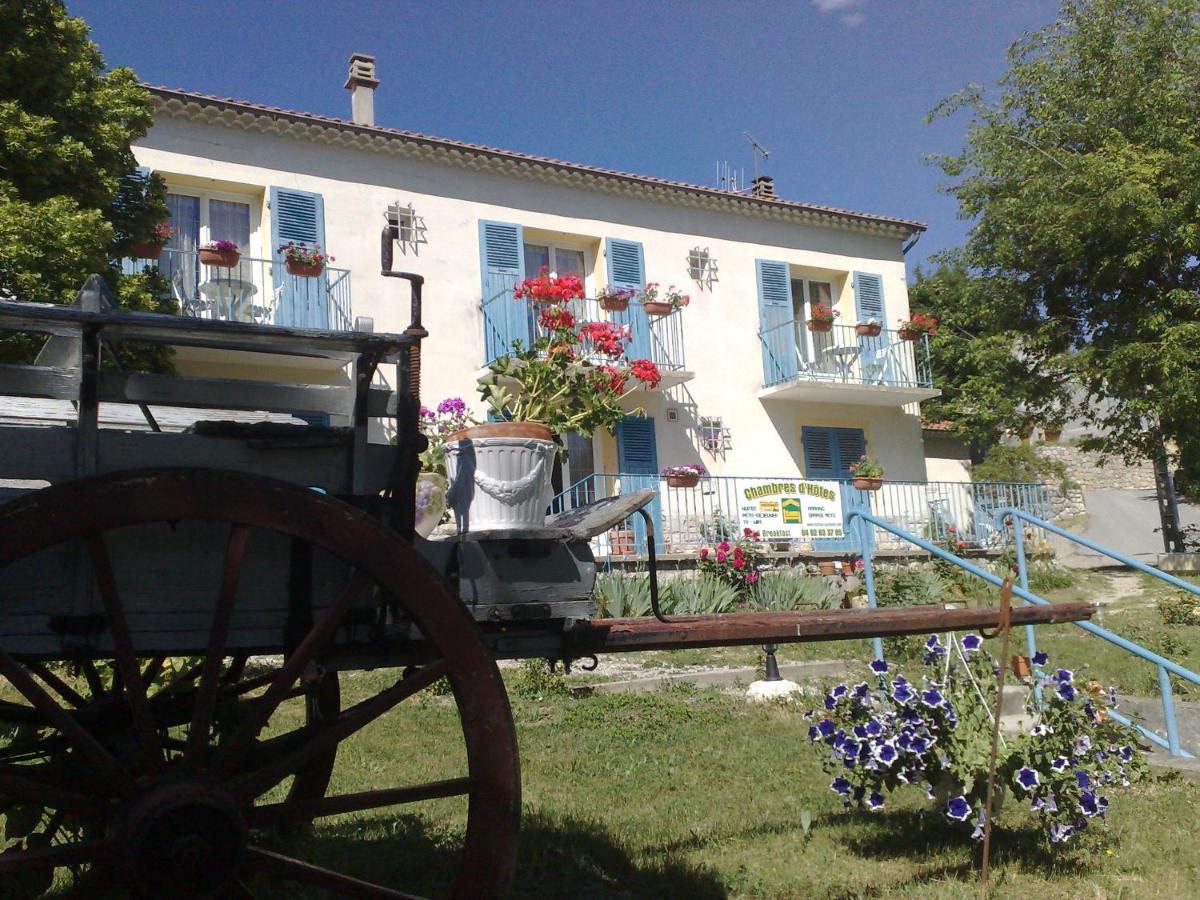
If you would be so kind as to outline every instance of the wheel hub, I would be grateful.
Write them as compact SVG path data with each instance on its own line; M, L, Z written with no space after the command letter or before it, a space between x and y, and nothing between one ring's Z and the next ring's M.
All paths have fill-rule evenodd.
M246 842L246 825L231 795L220 785L202 781L186 781L157 785L145 791L120 816L115 826L116 845L129 881L142 893L151 896L199 897L208 896L230 882L241 865Z

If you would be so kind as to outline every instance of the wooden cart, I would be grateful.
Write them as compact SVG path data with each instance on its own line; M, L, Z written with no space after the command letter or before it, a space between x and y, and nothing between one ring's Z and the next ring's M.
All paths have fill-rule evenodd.
M0 328L50 336L36 366L0 366L0 397L69 401L71 422L0 425L0 478L12 494L0 507L0 706L0 809L31 822L26 839L0 858L0 885L73 879L77 895L236 896L243 870L323 888L333 895L405 896L402 885L372 885L268 847L270 832L319 817L457 795L468 808L460 865L445 893L470 898L502 895L512 880L521 783L515 733L496 659L534 657L569 660L603 652L815 640L996 626L997 611L922 608L625 620L591 619L595 568L588 542L648 503L649 493L608 499L547 521L542 529L425 542L413 535L420 352L420 277L403 275L413 284L413 325L402 334L330 333L112 311L99 278L90 280L74 307L0 301ZM413 784L401 776L370 791L338 795L328 791L339 744L404 701L447 679L461 720L464 770L454 778ZM123 372L120 348L132 342L270 355L305 376L283 383ZM347 427L205 421L181 434L160 430L154 413L165 408L272 411L345 417ZM339 672L386 668L395 674L350 706L340 703ZM1090 606L1015 609L1014 623L1085 619ZM143 428L100 428L101 412L111 402L143 408ZM372 419L393 423L394 444L370 443L367 430ZM281 725L275 713L303 698L304 716ZM350 383L321 384L344 368Z

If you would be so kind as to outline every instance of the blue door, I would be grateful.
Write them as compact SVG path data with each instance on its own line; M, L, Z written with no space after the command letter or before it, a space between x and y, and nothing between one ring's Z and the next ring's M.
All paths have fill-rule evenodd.
M861 429L843 428L828 428L804 426L801 431L805 458L805 477L814 480L840 480L843 514L847 528L845 537L813 540L813 550L841 552L859 552L859 543L849 520L849 512L859 509L870 513L870 494L853 488L847 480L851 477L850 468L866 452L865 434Z
M319 194L271 186L269 193L272 241L275 246L273 254L274 324L289 327L325 330L329 328L328 289L328 270L315 277L294 276L287 273L279 246L292 242L310 247L319 245L323 253L329 253L324 240L323 198Z
M607 280L610 287L624 288L641 291L646 283L642 243L610 238L606 241ZM628 359L655 359L652 352L649 320L641 304L637 302L631 302L625 311L609 313L613 321L630 327L631 332L630 339L626 346L625 355Z
M857 319L861 323L873 320L882 324L883 329L877 337L860 336L858 340L860 350L859 363L862 380L868 384L895 384L895 377L892 368L881 275L862 272L853 272L853 281Z
M793 298L788 264L784 262L756 259L757 292L759 311L759 331L763 363L763 385L767 387L794 379L798 373L797 347L793 319Z
M526 349L532 344L528 302L514 302L512 289L525 278L522 227L516 224L480 220L481 291L484 333L485 364L511 351L513 341L519 340Z
M661 522L661 505L658 495L659 479L654 422L653 418L627 417L618 422L616 433L618 461L622 493L646 489L655 490L656 496L647 509L655 528L655 550L661 552L663 545ZM646 542L645 525L640 514L631 518L639 552L643 552Z

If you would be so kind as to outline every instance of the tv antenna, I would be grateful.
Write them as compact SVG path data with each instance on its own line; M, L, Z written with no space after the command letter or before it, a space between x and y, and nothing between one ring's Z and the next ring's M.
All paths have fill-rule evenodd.
M764 147L748 132L742 132L752 146L753 165L755 180L757 180L759 174L759 155L761 154L764 164L770 155L770 151Z

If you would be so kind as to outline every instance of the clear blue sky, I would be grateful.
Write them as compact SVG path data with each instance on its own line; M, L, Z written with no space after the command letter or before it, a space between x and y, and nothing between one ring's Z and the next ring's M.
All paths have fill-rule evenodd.
M966 126L965 115L926 126L922 117L940 99L972 81L992 86L1005 70L1005 50L1021 34L1054 21L1055 0L793 0L789 2L571 2L567 0L388 2L290 2L68 0L68 10L88 21L109 65L129 65L147 82L347 118L350 96L342 88L351 51L375 54L382 84L375 97L378 124L645 174L715 186L718 159L752 172L748 131L772 153L766 167L781 197L921 220L931 227L908 258L918 264L934 251L961 243L966 232L953 199L938 192L941 174L921 161L925 154L959 150Z

